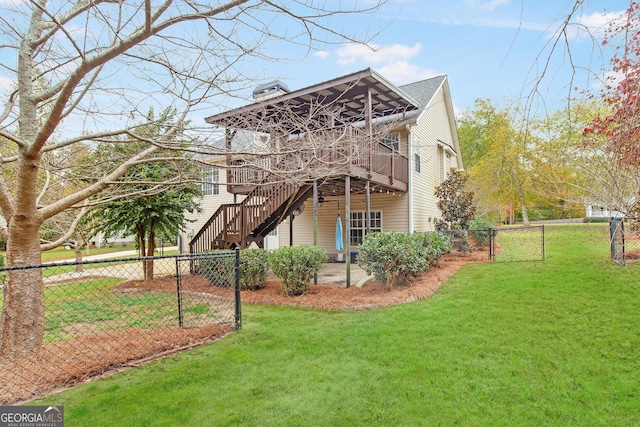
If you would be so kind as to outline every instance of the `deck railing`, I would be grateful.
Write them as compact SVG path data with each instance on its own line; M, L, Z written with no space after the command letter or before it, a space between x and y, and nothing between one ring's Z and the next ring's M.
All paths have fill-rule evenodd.
M200 253L215 249L229 249L234 242L239 247L244 247L243 242L247 238L266 221L279 210L297 193L300 188L298 184L278 182L270 183L264 181L253 189L242 202L234 204L222 204L192 239L190 245L190 253Z
M408 183L409 163L408 158L398 152L391 147L382 143L371 140L364 131L349 126L309 133L288 141L294 150L288 154L275 154L269 159L264 156L233 161L232 166L237 166L228 170L227 180L230 185L250 186L262 182L268 173L279 168L291 167L290 159L294 157L309 168L307 172L310 177L317 175L326 176L325 172L330 171L336 174L349 174L354 167L385 176L392 182L397 181ZM245 163L247 167L239 167Z

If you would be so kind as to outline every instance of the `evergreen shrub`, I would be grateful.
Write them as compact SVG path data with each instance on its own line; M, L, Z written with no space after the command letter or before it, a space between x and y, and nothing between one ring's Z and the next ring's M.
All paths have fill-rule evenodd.
M282 247L276 250L269 252L269 264L273 273L281 280L283 293L290 296L303 294L308 290L309 284L312 278L323 266L327 259L325 251L317 246L302 245L293 247Z

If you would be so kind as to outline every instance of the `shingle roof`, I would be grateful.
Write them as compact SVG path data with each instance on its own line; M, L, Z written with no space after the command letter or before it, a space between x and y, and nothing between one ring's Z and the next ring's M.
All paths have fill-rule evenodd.
M206 122L229 128L249 128L269 132L271 122L280 122L283 116L292 114L299 117L312 117L311 111L318 105L330 105L334 103L339 104L340 108L338 120L344 123L352 123L363 121L366 112L363 108L368 91L371 95L373 106L371 113L373 118L389 116L394 114L410 112L417 109L419 102L413 99L374 70L369 68L364 70L285 94L281 96L224 112L205 118ZM289 131L296 132L293 125ZM325 126L322 122L317 126Z
M435 77L404 85L398 87L419 103L418 114L424 110L438 90L446 78L445 74Z

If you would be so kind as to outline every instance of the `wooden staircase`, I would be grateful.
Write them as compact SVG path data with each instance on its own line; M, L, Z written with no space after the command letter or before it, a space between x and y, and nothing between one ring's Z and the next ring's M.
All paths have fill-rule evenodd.
M264 247L264 237L275 228L294 211L303 204L306 199L312 195L314 185L294 183L270 182L274 179L270 175L239 203L222 205L203 226L189 243L191 253L200 253L217 249L246 248L254 242L260 247Z

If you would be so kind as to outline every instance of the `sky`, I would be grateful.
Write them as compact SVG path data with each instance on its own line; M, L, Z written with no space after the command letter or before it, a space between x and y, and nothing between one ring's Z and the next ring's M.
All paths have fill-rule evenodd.
M558 30L575 2L570 0L392 0L375 14L350 18L350 28L372 31L381 29L371 42L372 48L352 44L313 52L292 62L263 64L263 78L279 78L294 90L369 67L374 68L395 84L400 85L443 74L448 75L455 111L459 113L472 108L476 98L489 98L495 102L508 104L530 94L534 83L548 58ZM576 15L568 32L569 48L575 68L568 62L567 48L560 44L553 55L533 104L552 110L560 109L569 95L576 96L586 90L598 91L598 79L583 70L590 69L600 76L608 67L608 52L602 51L601 36L607 22L616 17L629 6L629 1L611 0L585 1ZM596 38L590 37L585 28Z
M211 104L194 113L191 120L204 126L204 118L230 108L249 103L256 84L278 79L294 90L302 88L371 67L395 84L400 85L443 74L448 76L455 112L460 114L472 108L476 99L487 98L497 104L508 105L523 99L533 100L534 109L544 108L551 112L563 107L568 96L578 96L586 90L598 91L599 78L607 71L610 52L600 41L607 22L619 16L629 5L629 0L583 0L567 32L568 47L561 43L552 51L561 24L576 0L387 0L384 6L374 13L332 18L327 24L338 33L346 32L369 40L369 45L355 44L337 44L310 49L285 41L274 42L266 46L269 56L282 58L277 61L257 58L243 65L245 75L256 77L254 86L250 81L236 95L225 100L216 97ZM130 82L126 98L143 97L161 107L172 101L150 96L144 86L144 74L141 82ZM21 0L0 0L2 13L21 23L19 14L11 15L21 4ZM0 66L0 91L4 96L10 92L13 82ZM0 63L15 63L15 50L0 48ZM107 104L115 110L114 117L128 112L118 108L117 99L95 100L106 103L101 112L104 118ZM77 117L67 123L70 129L83 130L87 119ZM191 27L186 32L196 37L207 37L206 29ZM534 97L528 97L543 70L547 71ZM112 127L119 123L105 119L98 127ZM139 111L148 112L148 107L143 99L137 106ZM357 0L357 5L364 7L377 0ZM334 8L339 0L326 0ZM342 4L353 4L356 0L351 0ZM275 27L285 20L272 23ZM85 29L77 27L81 34Z

